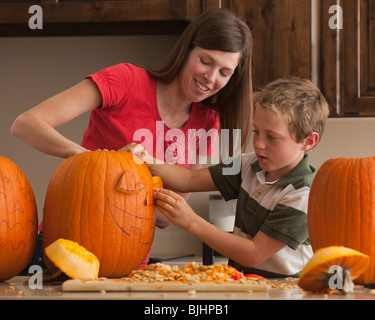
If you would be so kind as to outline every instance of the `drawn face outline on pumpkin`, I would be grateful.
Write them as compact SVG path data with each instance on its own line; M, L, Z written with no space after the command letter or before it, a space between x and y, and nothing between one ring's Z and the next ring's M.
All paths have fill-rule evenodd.
M17 232L18 227L24 230L28 228L28 229L32 230L35 226L35 222L28 219L22 224L16 220L16 223L10 225L10 221L6 219L0 219L0 231L2 226L10 232ZM13 182L9 177L1 173L0 174L0 204L6 201L10 193L14 187ZM17 167L17 178L16 178L18 189L25 200L34 202L33 195L28 186L23 183L22 177L23 173ZM34 239L33 237L29 237L25 243L25 239L21 239L16 243L13 242L13 240L8 240L4 242L0 242L0 247L4 247L9 244L13 250L17 250L22 244L25 247L27 247L31 244ZM24 214L24 209L20 199L16 199L12 205L13 207L10 212L12 214Z
M142 237L143 234L142 229L136 226L131 226L129 231L123 228L116 217L119 216L127 216L132 219L147 220L154 220L154 218L146 218L126 211L119 207L112 201L107 196L107 207L118 228L125 234L130 237L132 235L140 243L146 245L150 244L152 241L152 237L144 239ZM136 193L143 191L145 189L145 185L138 173L127 170L125 170L121 175L119 180L117 184L117 190L125 195L123 196L131 196ZM151 191L147 191L145 201L143 202L145 206L153 205L153 195ZM128 181L127 176L131 176Z
M128 172L126 169L121 175L117 185L117 191L127 194L128 193L136 193L144 189L145 188L144 183L140 180L138 175L136 173ZM131 179L129 180L131 180L130 185L127 181L126 176L130 175Z
M130 237L132 235L134 236L139 243L146 245L150 244L152 241L152 236L149 237L145 239L144 240L142 229L136 226L130 226L130 230L126 230L125 228L121 226L117 218L115 217L118 215L123 215L128 216L134 218L138 220L154 220L154 218L147 218L139 216L136 215L126 211L118 207L108 198L107 199L107 205L108 209L118 228L125 234Z
M2 199L2 198L6 199L10 192L12 187L11 180L6 176L0 173L0 182L2 182L0 185L0 195L2 195L2 197L0 197L0 203Z

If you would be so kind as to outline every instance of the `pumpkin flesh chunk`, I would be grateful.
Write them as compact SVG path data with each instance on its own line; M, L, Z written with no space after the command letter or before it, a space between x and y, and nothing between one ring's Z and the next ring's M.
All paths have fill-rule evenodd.
M50 245L46 247L45 252L50 260L61 270L70 277L74 279L94 279L98 278L99 268L99 262L95 255L88 251L77 243L69 240L63 239L58 239Z
M162 180L160 176L154 176L152 177L153 181L153 189L155 190L157 188L163 188L163 185Z
M359 277L368 268L369 262L369 256L355 250L339 246L331 246L317 250L314 255L305 266L301 273L300 278L298 283L301 288L308 291L319 292L327 292L332 291L329 285L329 281L333 274L328 272L331 266L338 266L342 268L343 282L343 293L351 292L354 288L352 281Z

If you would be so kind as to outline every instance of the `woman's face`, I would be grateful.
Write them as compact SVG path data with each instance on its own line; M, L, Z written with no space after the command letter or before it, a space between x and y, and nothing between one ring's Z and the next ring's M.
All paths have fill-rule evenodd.
M179 85L179 90L180 98L187 101L194 102L200 102L215 94L226 85L234 72L241 58L241 53L234 53L203 49L199 47L194 47L190 53L187 60L182 67L177 78Z

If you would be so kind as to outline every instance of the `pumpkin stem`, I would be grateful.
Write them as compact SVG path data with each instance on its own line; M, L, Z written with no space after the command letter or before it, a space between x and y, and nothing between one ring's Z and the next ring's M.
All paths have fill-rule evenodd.
M346 294L354 292L354 284L351 277L351 269L347 268L343 270L343 284L342 289L337 289L344 294Z
M334 290L335 289L345 295L354 292L354 284L352 280L351 273L351 268L343 268L343 270L341 274L342 278L337 274L335 275L329 272L326 272L320 276L317 280L321 280L324 284L324 291L325 291L329 292ZM335 278L331 277L335 276Z

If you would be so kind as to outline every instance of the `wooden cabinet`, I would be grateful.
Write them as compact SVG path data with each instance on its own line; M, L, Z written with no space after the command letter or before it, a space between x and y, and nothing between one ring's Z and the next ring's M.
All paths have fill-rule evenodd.
M295 76L312 79L321 89L330 104L332 117L375 116L375 0L259 0L255 1L231 0L229 7L248 23L252 31L254 39L253 58L253 80L254 88L262 87L267 83L281 77ZM342 29L332 27L332 21L339 12L332 11L333 6L340 6L343 14L342 19L343 25Z
M293 75L305 78L311 78L312 70L311 49L312 51L311 30L311 0L259 0L255 1L233 0L230 3L230 9L238 14L251 28L254 41L253 48L253 78L254 88L258 88L276 79Z
M196 14L196 9L193 2L188 1L170 0L140 0L136 1L106 0L97 1L81 0L55 0L23 1L19 0L15 1L4 0L0 0L0 4L5 2L5 5L1 5L1 21L10 23L27 22L30 16L27 9L33 4L39 5L43 10L43 19L45 23L56 23L63 22L67 23L76 22L97 22L120 21L138 21L183 19Z
M103 0L99 1L85 0L0 0L0 36L20 36L105 35L148 34L180 34L190 21L205 11L216 8L228 8L246 21L252 31L254 40L253 53L253 78L254 88L258 88L278 78L293 76L312 79L321 89L332 109L331 116L375 116L375 0L182 0ZM43 30L30 30L28 23L31 16L29 9L34 3L43 9ZM333 14L329 11L333 6L339 6L343 13L343 29L330 28L330 22Z
M193 19L203 12L221 6L221 0L130 0L126 1L120 0L103 0L99 1L85 0L0 0L0 36L77 35L125 34L162 34L181 33L189 21ZM33 4L41 7L43 11L43 30L30 30L28 23L31 16L29 9Z
M332 112L332 116L375 116L375 0L345 0L341 1L341 6L343 10L343 29L339 29L333 30L327 27L329 18L327 15L329 8L336 1L328 0L322 1L322 23L321 36L322 42L320 59L321 61L321 82L322 90L333 108Z

